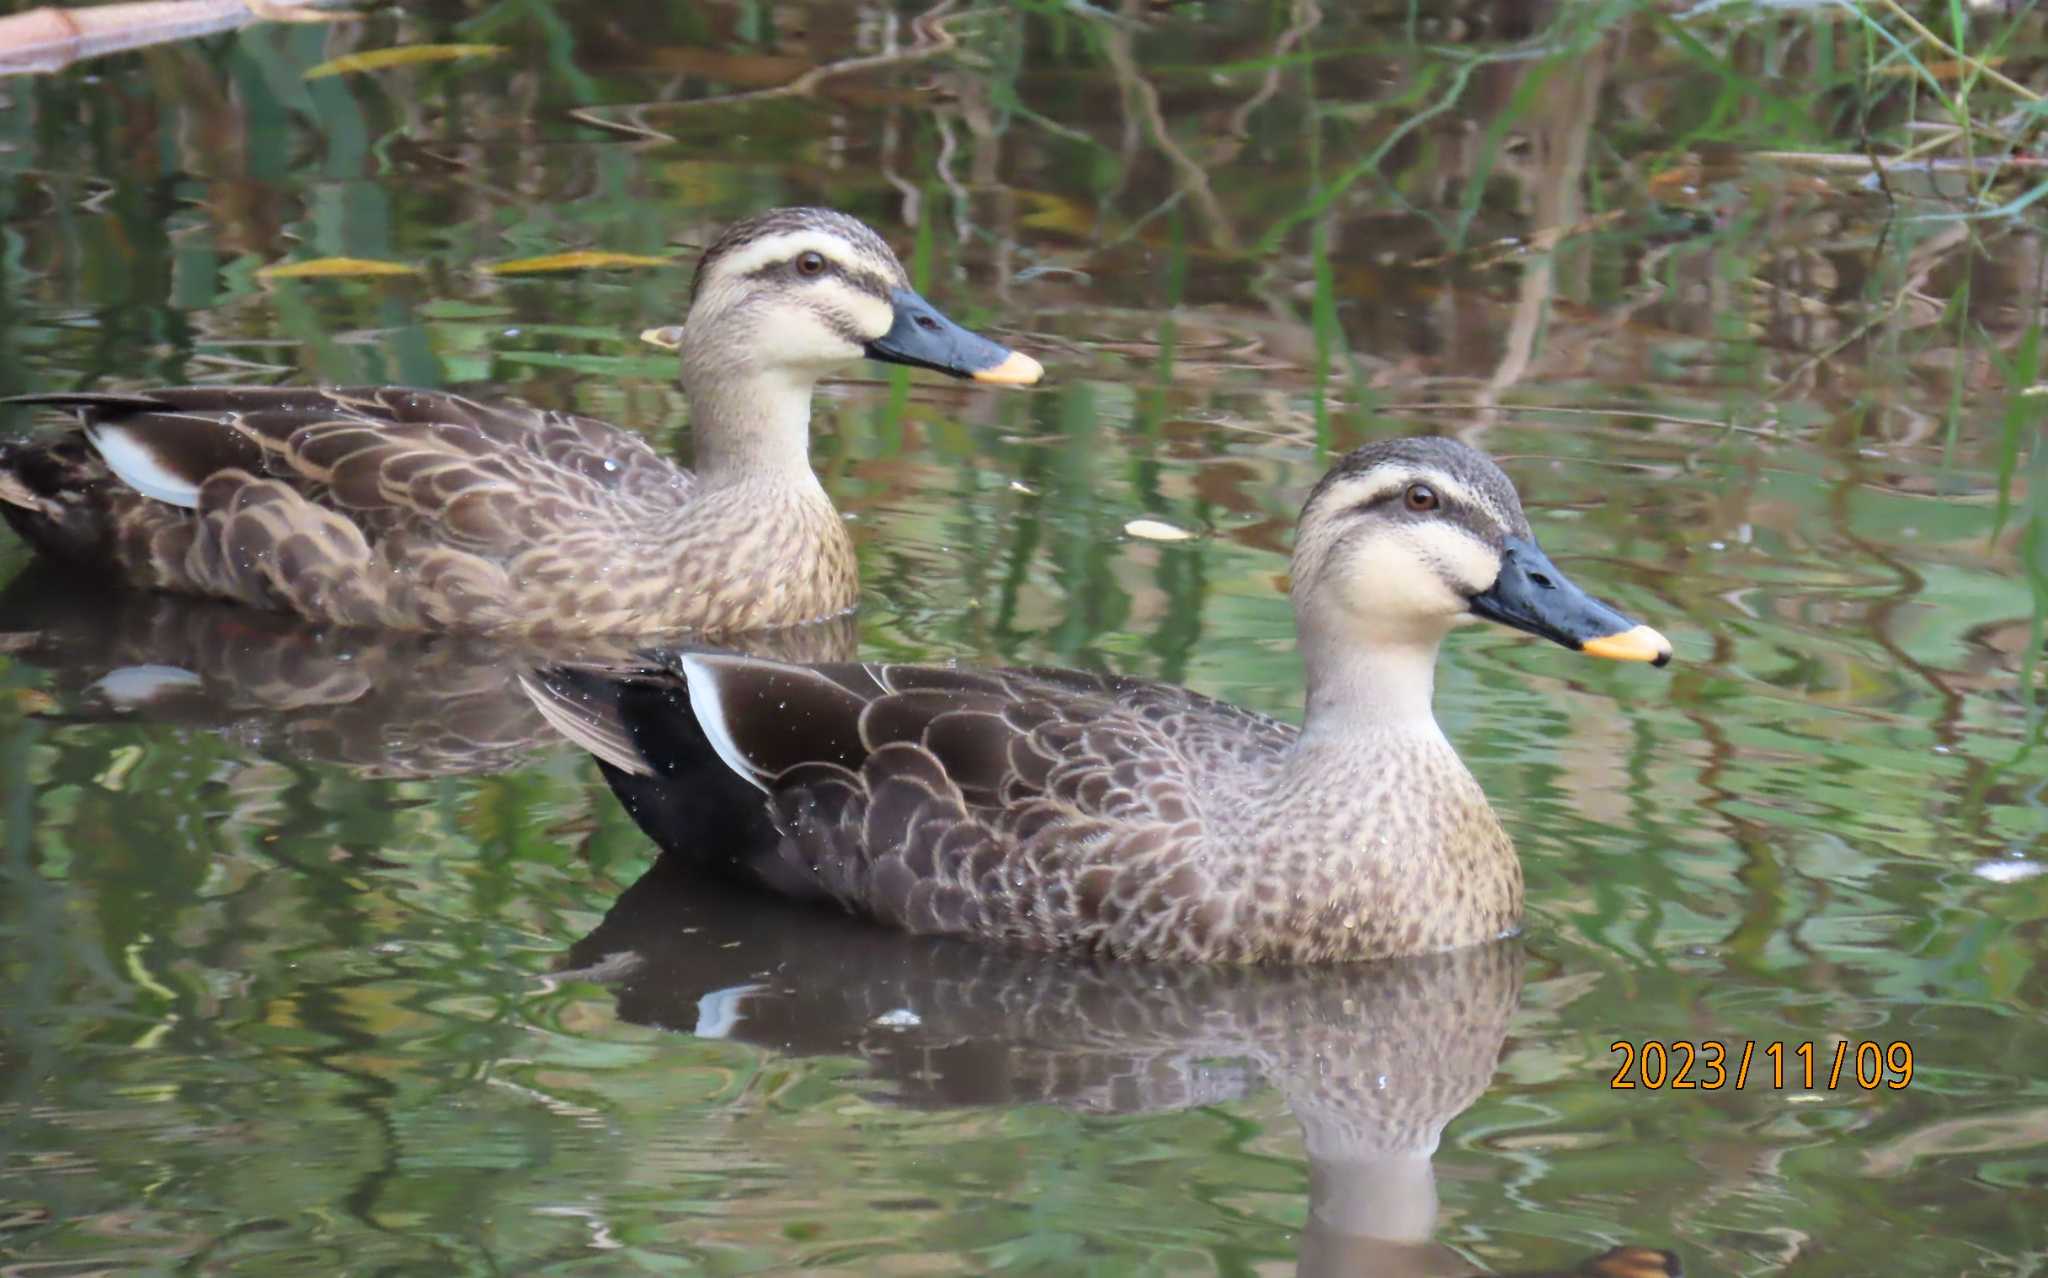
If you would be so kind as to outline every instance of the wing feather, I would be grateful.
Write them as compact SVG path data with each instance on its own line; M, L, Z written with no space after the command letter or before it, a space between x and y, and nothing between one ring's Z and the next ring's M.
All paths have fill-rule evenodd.
M0 493L10 519L51 550L83 558L106 546L122 569L146 585L303 610L321 599L349 611L307 614L344 623L484 629L532 624L511 608L513 561L545 549L584 571L603 570L590 554L571 552L579 538L600 537L606 546L630 546L687 501L695 480L636 435L587 418L438 392L393 388L184 387L131 395L64 394L14 400L75 410L101 468L96 473L71 460L43 466L70 486L21 478ZM35 466L22 445L7 458L10 477ZM40 446L54 457L69 458L61 439ZM281 555L304 584L283 580Z
M1242 751L1242 737L1285 743L1287 726L1164 685L1068 672L976 671L889 665L794 666L748 657L694 654L680 657L666 679L688 693L641 706L656 719L688 711L727 775L744 779L757 797L741 799L770 816L773 834L725 858L757 881L802 895L828 897L857 912L918 931L960 933L1038 944L1126 946L1163 909L1177 918L1206 897L1170 860L1202 828L1199 778L1207 755ZM633 721L629 705L624 729L600 733L572 726L569 733L613 767L634 770L652 785L692 770L658 754L679 739L676 732ZM670 851L684 851L686 839L647 816L663 809L643 800L633 808L650 834Z

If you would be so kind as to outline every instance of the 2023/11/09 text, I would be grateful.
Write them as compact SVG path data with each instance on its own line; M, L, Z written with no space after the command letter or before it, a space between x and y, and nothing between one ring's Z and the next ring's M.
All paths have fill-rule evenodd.
M1614 1089L1720 1090L1768 1087L1775 1090L1904 1090L1914 1074L1914 1054L1910 1043L1840 1040L1830 1043L1742 1040L1650 1040L1639 1042L1621 1039L1609 1048L1622 1059L1609 1084Z

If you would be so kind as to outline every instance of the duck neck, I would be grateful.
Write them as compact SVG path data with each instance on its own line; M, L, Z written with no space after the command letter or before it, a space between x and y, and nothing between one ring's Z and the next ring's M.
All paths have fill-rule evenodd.
M727 342L707 350L686 344L681 361L681 384L691 406L696 472L704 483L715 488L739 483L784 482L809 489L819 486L808 457L810 412L816 376L804 370L760 367Z
M1281 951L1304 961L1424 952L1493 939L1515 926L1521 911L1521 876L1509 842L1477 783L1437 724L1431 709L1434 664L1442 628L1406 634L1361 634L1354 623L1325 628L1304 617L1300 629L1309 688L1303 731L1270 778L1251 838L1265 840L1266 868L1287 906Z
M1306 699L1301 747L1312 749L1364 739L1382 739L1390 735L1442 738L1432 710L1435 665L1442 636L1440 631L1362 635L1353 627L1330 624L1329 619L1306 613L1297 619L1306 679Z

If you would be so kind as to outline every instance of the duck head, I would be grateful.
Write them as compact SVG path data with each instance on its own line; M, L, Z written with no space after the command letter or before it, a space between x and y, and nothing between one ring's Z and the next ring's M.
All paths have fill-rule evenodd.
M1486 455L1450 439L1420 437L1372 443L1345 456L1318 482L1301 513L1293 567L1293 596L1305 639L1372 649L1417 648L1432 657L1441 638L1454 626L1482 619L1508 625L1596 657L1664 665L1673 651L1666 637L1585 592L1550 561L1534 537L1514 486Z
M690 310L682 327L648 330L643 339L682 352L686 382L778 373L806 385L863 357L929 369L990 384L1029 385L1043 374L1040 363L956 324L914 290L896 255L873 229L850 215L812 206L773 209L728 227L704 254L693 281Z

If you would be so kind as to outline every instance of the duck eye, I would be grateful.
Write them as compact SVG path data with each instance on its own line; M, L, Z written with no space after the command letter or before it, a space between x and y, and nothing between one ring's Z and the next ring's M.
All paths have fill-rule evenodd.
M1417 513L1434 511L1440 508L1441 501L1434 489L1423 483L1413 483L1404 492L1404 502L1407 509Z
M798 273L806 277L815 277L826 271L827 263L823 255L816 251L806 251L795 258L795 266Z

